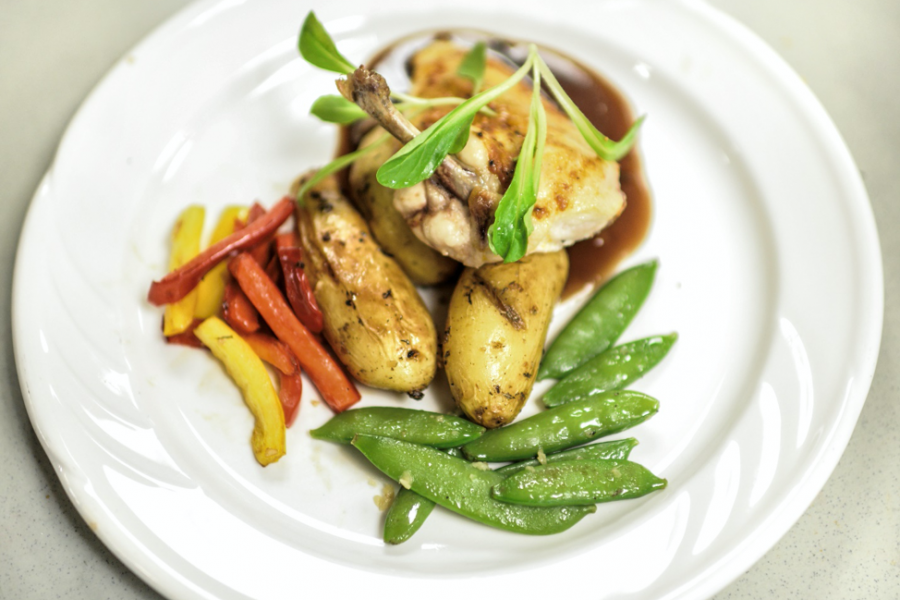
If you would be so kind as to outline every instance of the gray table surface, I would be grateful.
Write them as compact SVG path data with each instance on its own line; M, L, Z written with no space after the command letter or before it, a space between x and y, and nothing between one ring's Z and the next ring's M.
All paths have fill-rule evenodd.
M714 4L739 19L774 47L807 82L835 121L860 168L874 208L884 257L886 309L881 352L871 392L846 452L828 483L797 524L754 566L718 595L716 600L806 598L829 599L896 599L900 597L900 368L900 202L898 197L900 149L900 3L896 0L712 0ZM24 407L13 357L10 316L12 271L19 234L31 196L50 163L65 126L84 97L121 55L162 21L187 3L183 0L71 0L67 2L0 0L0 279L0 337L3 346L0 370L0 598L139 599L160 598L103 546L74 510L33 432Z

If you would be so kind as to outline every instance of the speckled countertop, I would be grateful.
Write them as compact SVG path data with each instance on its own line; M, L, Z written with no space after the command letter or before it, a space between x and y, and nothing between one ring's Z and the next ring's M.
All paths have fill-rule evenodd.
M895 0L755 0L713 0L714 4L746 24L778 51L808 83L833 118L857 161L873 204L884 259L886 306L882 347L872 389L846 453L826 486L796 525L755 566L715 597L719 600L804 598L885 600L900 598L900 383L900 176L900 65L900 3ZM19 388L12 349L10 311L12 273L17 241L29 201L49 163L66 125L81 101L120 55L186 2L179 0L32 2L25 0L1 0L0 5L0 186L0 338L3 342L0 395L0 598L131 599L160 597L107 550L76 513L30 427Z

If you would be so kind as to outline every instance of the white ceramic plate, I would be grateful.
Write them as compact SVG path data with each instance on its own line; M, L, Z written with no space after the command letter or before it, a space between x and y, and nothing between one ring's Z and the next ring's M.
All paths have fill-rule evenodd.
M493 2L456 0L451 8L426 8L420 0L330 2L315 7L345 54L358 61L399 36L425 29L473 26L559 48L608 76L648 118L640 141L657 208L650 237L629 264L658 256L662 262L654 292L624 338L677 330L682 337L664 364L635 386L661 399L660 414L631 432L642 441L633 457L671 481L668 490L640 500L605 506L565 534L538 539L491 530L439 509L407 545L386 548L380 541L381 516L372 502L385 480L350 448L312 441L306 432L331 416L309 385L299 420L288 434L288 456L266 470L256 466L247 443L251 421L235 388L208 354L162 343L159 310L145 303L148 283L165 271L168 231L181 207L201 202L213 217L226 204L277 200L300 170L327 161L334 148L334 129L307 117L312 99L331 90L332 75L314 70L296 57L296 32L310 6L307 2L208 0L189 7L149 37L113 68L75 117L29 212L16 265L14 307L16 357L30 417L73 502L102 540L142 578L170 598L284 598L354 590L373 598L392 598L403 588L437 599L511 593L534 597L576 593L591 598L706 598L759 559L804 511L837 463L863 404L875 366L882 321L881 261L870 207L855 167L835 128L796 74L747 30L699 2ZM366 390L364 404L414 404L411 400ZM450 408L437 384L421 407ZM579 300L559 308L556 329Z

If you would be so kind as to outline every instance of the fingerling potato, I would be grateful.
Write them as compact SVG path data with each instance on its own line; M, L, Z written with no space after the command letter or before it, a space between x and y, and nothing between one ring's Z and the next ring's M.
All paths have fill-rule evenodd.
M465 269L453 293L442 343L442 359L455 401L464 413L475 422L492 429L513 421L532 391L553 309L568 276L568 258L564 249L553 253L531 254L514 263L485 265L477 269Z
M434 377L436 366L436 332L430 315L410 280L396 262L382 252L363 219L341 192L334 177L328 177L312 188L305 198L305 208L298 210L299 231L304 253L304 267L324 317L323 334L352 376L365 385L390 390L415 394L427 386Z

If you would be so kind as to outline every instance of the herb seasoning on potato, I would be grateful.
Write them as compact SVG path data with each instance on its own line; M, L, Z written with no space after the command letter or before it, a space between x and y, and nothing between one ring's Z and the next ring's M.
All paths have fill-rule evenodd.
M324 317L324 336L352 376L362 383L377 388L417 394L432 381L436 368L436 331L430 315L412 283L395 261L380 250L364 220L341 192L334 177L328 177L314 186L303 198L305 206L298 211L300 239L305 255L304 270L310 279L316 298Z

